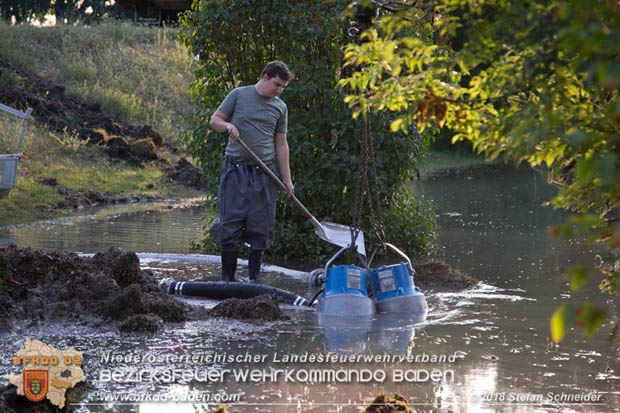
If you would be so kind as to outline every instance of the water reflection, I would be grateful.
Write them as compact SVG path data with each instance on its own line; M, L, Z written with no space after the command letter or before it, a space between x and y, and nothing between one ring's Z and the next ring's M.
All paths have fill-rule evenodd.
M292 320L271 324L254 324L218 319L167 326L160 335L122 335L114 331L89 331L78 326L32 329L25 326L12 336L0 338L3 360L10 360L29 335L59 347L73 346L86 353L85 372L99 391L129 394L241 394L240 401L229 403L229 412L323 412L329 411L358 412L379 392L403 394L419 412L495 412L618 411L620 406L618 349L609 346L602 331L589 340L583 339L580 331L571 331L559 347L549 342L549 316L570 292L560 274L570 264L589 261L592 255L546 237L547 226L561 222L562 214L541 206L554 192L536 172L499 167L469 170L455 175L433 176L413 189L436 201L441 228L440 239L447 263L483 281L477 288L462 292L424 291L429 305L428 318L423 322L376 316L367 320L340 324L320 318L313 311L285 308ZM95 252L106 244L108 234L126 250L188 253L189 241L200 233L199 210L175 211L164 214L130 215L111 220L90 220L66 226L24 227L8 233L22 246ZM367 370L374 374L385 374L384 381L374 377L369 381L336 381L238 380L231 378L223 382L127 383L106 382L100 378L102 370L144 367L142 363L102 361L104 352L144 355L252 354L265 356L264 362L167 362L147 364L155 372L166 368L236 370L260 369L301 370ZM146 260L142 263L158 276L179 278L216 277L220 268L215 264ZM263 282L311 298L316 289L301 280L277 272L261 273ZM384 356L350 362L339 359L333 362L284 361L285 356L306 355ZM114 411L169 411L169 404L135 403L130 406L114 406ZM564 401L555 396L598 395L598 401ZM438 380L415 380L436 369L441 373ZM83 411L112 411L104 405L84 405ZM191 404L175 404L174 411L195 411ZM4 363L0 372L0 381L7 377L11 367ZM200 305L213 306L213 301L183 298ZM613 318L617 314L618 300L609 298ZM579 296L585 300L598 293L587 289ZM100 402L96 393L89 393L88 402ZM452 356L454 360L433 361L433 357Z

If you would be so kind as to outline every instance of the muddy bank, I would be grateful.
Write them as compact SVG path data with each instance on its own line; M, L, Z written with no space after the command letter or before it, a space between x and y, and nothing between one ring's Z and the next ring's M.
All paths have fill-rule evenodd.
M0 59L0 69L14 74L18 78L14 83L0 87L0 102L24 112L30 106L33 110L33 120L39 124L56 133L68 133L92 144L105 145L110 156L116 159L121 159L135 165L141 166L146 162L158 160L155 148L164 145L165 137L150 125L132 125L112 117L103 111L98 103L87 102L79 97L65 92L65 87L15 67L8 62ZM174 152L177 148L171 148Z
M451 268L448 264L441 262L433 262L429 263L414 265L413 267L415 271L414 277L414 281L416 285L423 288L465 289L470 288L478 284L478 280L471 277Z
M21 249L10 247L0 252L0 305L0 332L9 332L18 325L27 328L50 322L69 322L96 327L113 326L123 331L156 331L161 328L164 322L180 322L208 317L205 308L185 304L175 299L160 289L152 273L140 269L139 260L135 253L129 253L113 247L92 257L81 257L74 253L41 252L27 248Z
M20 69L0 58L0 71L10 72L17 79L14 83L0 87L0 103L25 111L29 107L33 108L32 118L37 123L56 133L75 135L80 139L92 144L104 146L109 156L116 160L124 160L130 164L142 167L149 162L159 162L166 170L169 180L174 183L193 187L197 189L204 189L205 185L201 182L202 170L194 166L183 158L171 167L169 162L158 155L158 148L165 146L173 153L178 152L178 148L167 143L164 136L149 124L133 125L115 118L104 112L98 103L88 102L79 97L65 92L65 87Z
M129 196L120 195L109 192L95 191L72 191L59 185L55 178L45 178L38 181L42 184L55 188L58 193L64 196L64 200L57 204L50 206L50 209L63 209L67 208L76 209L81 209L95 206L157 201L158 199L149 195L140 194L136 194ZM195 167L184 158L181 158L177 163L165 170L168 181L174 184L186 186L201 190L206 190L206 183L202 182L202 169ZM145 189L152 189L155 185L151 184Z

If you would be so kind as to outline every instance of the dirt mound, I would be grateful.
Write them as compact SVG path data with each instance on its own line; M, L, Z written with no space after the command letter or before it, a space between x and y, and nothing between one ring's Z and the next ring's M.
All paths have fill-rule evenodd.
M362 413L383 413L402 412L406 412L411 413L416 411L409 408L408 402L403 396L398 394L394 394L393 397L387 397L384 393L379 393L373 400L366 408Z
M438 287L458 289L463 289L470 288L476 285L478 281L466 275L453 270L449 265L441 262L432 262L430 263L416 265L413 267L415 271L414 278L415 284L424 287Z
M278 305L277 301L269 295L266 294L247 299L230 298L223 301L210 310L209 314L214 317L222 317L238 319L246 321L252 320L255 321L268 321L289 320L290 318L282 312Z
M0 68L14 72L20 77L24 87L11 85L0 87L0 102L24 111L29 107L33 108L33 117L34 121L45 126L52 131L59 133L65 132L74 135L93 144L106 145L110 156L114 158L122 159L132 164L142 166L146 162L159 159L155 151L155 146L160 146L164 144L164 136L150 125L142 125L136 126L114 119L103 111L98 103L89 103L74 95L65 93L65 87L19 69L0 58Z
M199 190L207 190L207 184L201 180L204 173L202 169L193 165L184 158L181 158L175 165L165 170L170 181L175 184L193 187Z
M177 322L206 317L206 310L179 302L158 287L157 281L150 272L140 270L138 257L133 253L128 253L113 247L92 257L81 257L74 253L43 252L25 248L10 247L4 251L0 251L0 303L0 333L11 330L13 321L33 326L50 321L68 321L85 325L100 326L107 322L119 326L124 325L123 330L130 330L133 325L140 331L154 331L161 327L163 322Z

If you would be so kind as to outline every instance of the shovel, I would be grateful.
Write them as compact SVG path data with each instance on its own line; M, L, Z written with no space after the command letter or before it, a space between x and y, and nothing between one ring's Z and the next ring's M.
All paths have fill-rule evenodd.
M319 222L293 194L291 197L295 204L301 209L304 214L310 221L315 230L316 234L323 240L341 247L349 247L351 244L352 227L325 221ZM288 190L286 186L239 137L236 141L243 147L263 170L285 191ZM356 239L356 249L359 254L365 256L364 234L360 231Z

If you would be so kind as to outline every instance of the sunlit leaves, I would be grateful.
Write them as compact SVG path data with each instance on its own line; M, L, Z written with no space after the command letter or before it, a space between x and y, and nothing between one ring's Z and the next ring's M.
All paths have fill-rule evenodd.
M578 265L569 269L568 274L570 278L570 283L571 291L573 294L578 292L586 283L589 277L589 273L586 268L582 265Z
M590 337L602 324L605 320L607 316L607 312L599 306L591 303L587 303L579 307L577 311L577 324L583 328L584 333L586 337Z
M561 341L564 337L568 329L576 322L577 316L575 311L572 305L568 304L564 304L558 307L552 316L550 321L550 325L552 340L557 343Z
M550 322L550 327L552 340L557 343L562 340L569 329L574 325L579 325L583 330L585 336L590 337L600 327L607 317L606 311L599 306L591 303L585 303L575 309L572 304L567 303L558 307L552 316Z
M519 163L524 161L537 168L545 168L549 182L558 186L559 191L551 203L554 207L586 214L581 221L571 219L555 231L565 235L578 234L585 244L601 242L608 248L611 263L620 262L620 233L617 229L620 199L620 5L596 0L543 0L523 2L514 0L443 0L435 3L436 18L431 41L420 32L415 8L404 18L393 16L384 18L369 35L369 42L348 47L346 60L349 65L361 64L359 78L346 78L340 84L354 98L347 101L354 111L357 106L376 111L395 110L397 118L391 124L391 131L402 131L417 125L418 131L429 125L445 125L454 131L453 141L469 139L475 150L491 159L502 157ZM571 283L575 292L594 277L586 277L593 269L573 269ZM618 293L617 270L606 268L608 277L600 285L607 292ZM589 307L584 307L581 320L584 327L596 326L602 316ZM561 330L561 320L569 321L565 307L556 320L556 337ZM451 34L450 42L438 40L445 34Z

